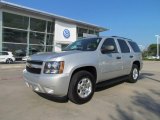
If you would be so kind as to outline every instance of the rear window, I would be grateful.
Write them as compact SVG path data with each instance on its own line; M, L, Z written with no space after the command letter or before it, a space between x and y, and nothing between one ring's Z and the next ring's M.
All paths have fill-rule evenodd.
M134 52L141 52L140 48L138 46L135 42L129 41L128 41Z

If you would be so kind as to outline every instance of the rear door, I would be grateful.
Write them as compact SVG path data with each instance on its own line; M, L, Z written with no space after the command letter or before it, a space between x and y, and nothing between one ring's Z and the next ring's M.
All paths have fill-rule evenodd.
M117 41L118 41L122 56L123 66L123 75L126 75L130 73L132 66L132 60L134 56L132 52L131 54L131 51L126 41L122 39L117 39Z
M105 47L109 45L113 45L115 48L115 50L111 52L104 53L100 52L100 57L99 61L100 59L99 64L100 62L99 66L101 71L101 76L100 81L103 81L108 79L115 78L121 75L122 69L123 63L122 65L121 55L118 51L116 43L114 39L112 38L107 38L104 42L101 47L102 50L104 46Z

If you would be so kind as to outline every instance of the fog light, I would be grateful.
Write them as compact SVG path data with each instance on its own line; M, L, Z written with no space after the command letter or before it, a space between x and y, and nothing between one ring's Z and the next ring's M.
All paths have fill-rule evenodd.
M49 94L54 94L54 90L47 88L45 88L45 91Z
M34 90L38 92L39 90L39 88L38 87L34 87Z

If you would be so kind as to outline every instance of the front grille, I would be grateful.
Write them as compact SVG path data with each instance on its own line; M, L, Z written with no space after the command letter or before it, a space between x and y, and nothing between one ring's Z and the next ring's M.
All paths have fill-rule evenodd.
M31 68L27 66L26 65L26 70L31 73L38 74L42 73L41 72L41 68Z
M27 63L39 65L42 65L43 63L43 61L39 61L31 60L32 61L27 61Z
M41 72L41 68L43 63L42 61L27 61L26 66L26 70L31 73L38 74L42 73Z

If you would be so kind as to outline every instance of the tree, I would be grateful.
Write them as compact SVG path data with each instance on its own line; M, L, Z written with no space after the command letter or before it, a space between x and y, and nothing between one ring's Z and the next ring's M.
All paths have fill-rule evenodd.
M157 54L157 44L151 44L150 46L149 44L148 51L148 55L151 56L156 56ZM159 51L160 54L160 49ZM160 48L160 44L159 47Z
M148 52L149 51L145 50L143 51L142 52L142 57L145 58L148 56Z

